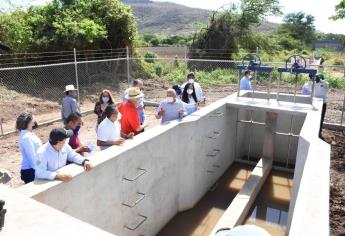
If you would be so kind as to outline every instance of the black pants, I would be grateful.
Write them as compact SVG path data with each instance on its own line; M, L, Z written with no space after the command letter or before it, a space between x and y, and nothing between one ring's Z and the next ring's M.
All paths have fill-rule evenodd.
M26 184L31 182L34 181L35 177L35 170L32 168L29 169L21 170L21 178L25 183Z
M319 133L319 136L321 139L322 135L322 128L323 124L326 111L327 107L327 104L325 103L323 103L321 118Z

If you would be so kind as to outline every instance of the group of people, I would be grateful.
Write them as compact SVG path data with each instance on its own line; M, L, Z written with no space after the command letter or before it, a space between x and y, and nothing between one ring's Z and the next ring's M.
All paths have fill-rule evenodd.
M78 135L83 124L82 117L77 99L77 89L72 85L67 85L64 92L66 96L62 99L61 108L61 117L63 121L63 127L51 130L48 142L42 145L41 140L32 132L37 124L34 120L33 115L29 112L24 112L19 115L16 122L16 128L19 133L19 148L22 155L21 174L21 179L26 183L32 182L35 179L40 179L69 181L72 177L70 174L61 172L60 168L68 164L73 163L79 164L87 171L92 170L92 165L88 159L86 153L92 152L94 148L91 144L87 145L83 145ZM96 124L97 144L102 151L113 145L120 145L137 135L143 132L148 125L145 121L144 86L143 81L139 80L134 80L131 87L125 90L122 95L120 103L116 104L111 92L108 90L103 90L100 94L94 108L94 112L97 116ZM187 77L187 81L180 86L176 85L166 91L166 97L159 105L155 113L155 117L163 123L181 119L185 116L189 115L196 111L199 105L205 103L205 99L200 84L196 82L194 74L190 73Z
M309 81L304 84L302 88L301 94L304 95L309 96L313 93L314 93L314 97L320 98L323 100L323 104L322 108L320 125L319 134L319 138L323 139L322 134L322 127L327 107L327 101L329 86L329 84L322 73L319 73L315 75L313 74L309 74ZM252 90L251 82L250 82L252 78L252 71L248 70L244 71L244 75L240 81L240 90ZM314 91L312 91L313 89L313 83L314 85Z

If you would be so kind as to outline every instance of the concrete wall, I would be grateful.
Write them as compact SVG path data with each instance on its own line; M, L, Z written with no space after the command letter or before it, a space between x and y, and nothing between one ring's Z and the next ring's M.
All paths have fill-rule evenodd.
M264 137L264 127L257 126L252 133L247 126L237 128L236 119L250 120L250 111L254 110L254 121L264 122L266 111L278 114L276 125L278 132L289 132L291 116L295 117L293 133L301 133L298 143L294 143L292 148L297 155L297 165L294 177L293 197L291 203L289 215L289 228L292 235L298 235L293 232L303 232L303 224L316 228L320 227L327 228L328 224L324 210L317 213L318 217L313 216L314 212L304 209L302 205L307 202L312 209L317 209L321 206L328 210L328 192L325 186L330 183L327 177L328 166L317 165L310 157L311 153L316 153L314 147L322 148L326 162L329 161L329 149L317 139L318 125L321 110L313 110L312 105L261 99L254 99L232 95L198 111L181 122L174 122L154 128L138 136L121 147L112 147L91 157L95 167L91 172L85 173L80 166L72 165L64 167L62 171L70 172L74 177L69 183L37 181L20 188L19 191L36 200L107 231L119 235L155 235L177 212L192 208L213 184L233 162L235 158L246 154L246 144L249 137L253 139L252 155L261 157ZM287 151L286 140L275 137L273 162L276 158L283 158ZM316 194L312 200L309 195L310 187L317 185L314 176L320 178L323 191L319 198ZM320 108L321 101L317 101L316 107ZM318 220L307 220L313 217ZM132 231L127 228L137 228ZM296 155L292 154L294 160ZM124 179L134 179L129 181ZM124 205L134 205L129 207Z
M322 105L322 101L316 100L314 103L317 109L309 112L306 117L306 121L301 131L298 145L297 160L294 174L292 196L289 209L288 228L289 235L329 235L329 195L330 175L329 171L330 167L330 145L318 138L318 130L315 126L319 125Z
M231 131L235 130L235 114L222 100L197 112L193 115L185 118L183 122L175 122L157 127L138 136L133 140L128 142L122 147L112 147L92 157L95 167L90 173L81 172L81 168L74 165L64 167L62 171L72 172L74 176L73 180L67 183L36 181L21 188L21 191L36 200L107 231L119 235L154 235L178 212L193 207L205 193L232 163L233 159L235 134ZM137 205L131 208L122 204L134 205L136 201L140 201ZM138 175L142 175L134 181L128 181L123 178L134 179ZM136 230L132 231L125 227L133 228L140 225Z

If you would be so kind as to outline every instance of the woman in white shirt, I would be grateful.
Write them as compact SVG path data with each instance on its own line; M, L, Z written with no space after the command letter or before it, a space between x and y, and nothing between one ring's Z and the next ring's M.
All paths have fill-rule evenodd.
M104 119L99 125L97 131L97 145L101 148L99 149L104 150L111 146L116 145L120 145L124 143L126 137L126 139L134 137L134 133L130 133L129 135L122 134L120 129L120 125L117 121L118 111L115 105L110 105L108 106L107 106L104 112L106 117Z
M19 132L19 143L18 141L20 151L22 156L21 171L21 178L26 184L33 181L35 179L36 159L37 152L38 148L42 146L42 142L32 131L37 125L37 123L33 121L33 115L29 112L22 112L18 117L16 121L16 128Z
M198 107L198 101L195 90L194 83L187 83L184 88L183 91L181 100L184 102L185 108L187 110L187 114L189 115L196 111Z

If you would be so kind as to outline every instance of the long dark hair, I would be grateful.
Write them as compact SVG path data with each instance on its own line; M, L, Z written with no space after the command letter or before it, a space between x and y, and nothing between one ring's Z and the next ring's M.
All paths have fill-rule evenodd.
M182 95L182 101L186 103L189 103L189 100L187 91L190 85L192 85L193 91L193 93L191 95L194 99L196 103L198 102L195 91L195 88L193 83L187 83L184 88Z
M102 97L103 93L108 93L109 97L109 99L108 103L110 104L114 104L114 100L112 95L110 91L106 89L104 89L101 93L99 97L99 103L101 103L102 105L103 101Z

